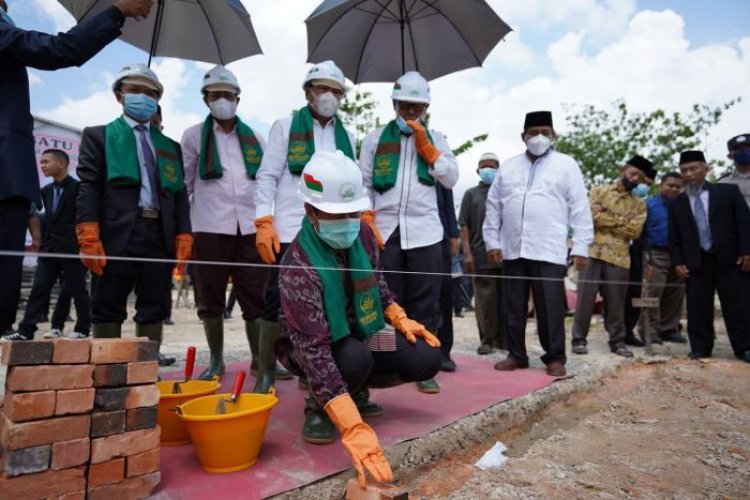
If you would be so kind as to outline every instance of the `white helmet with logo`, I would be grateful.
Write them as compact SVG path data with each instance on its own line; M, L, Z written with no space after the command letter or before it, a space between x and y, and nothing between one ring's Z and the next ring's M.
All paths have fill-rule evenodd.
M301 173L297 195L301 200L326 213L335 214L349 213L367 210L370 208L370 200L363 183L361 171L355 162L340 151L321 151L315 152Z
M217 65L206 73L203 78L201 89L201 93L208 90L232 92L236 94L239 94L241 90L236 76L224 66Z
M314 65L308 72L303 83L303 88L305 88L308 82L315 81L338 88L343 91L346 91L344 74L333 61L329 60Z
M400 77L395 83L393 88L391 97L393 100L419 103L430 104L431 98L429 85L426 79L416 71L409 71Z
M158 92L159 98L161 98L164 89L156 74L144 64L136 63L124 66L120 69L115 80L112 85L112 91L115 93L122 83L126 84L141 85Z

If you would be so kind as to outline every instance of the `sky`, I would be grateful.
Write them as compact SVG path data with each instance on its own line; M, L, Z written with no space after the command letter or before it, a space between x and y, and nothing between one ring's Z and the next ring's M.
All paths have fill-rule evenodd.
M432 82L431 126L444 133L453 147L485 131L490 138L459 158L461 172L456 197L479 180L475 172L477 158L487 150L507 159L524 151L520 136L525 112L547 108L553 112L558 132L565 133L565 106L591 104L602 107L622 98L633 111L646 112L661 108L671 112L686 112L696 103L717 106L739 96L745 99L725 114L720 125L700 140L710 159L725 159L727 139L750 130L750 36L746 22L747 0L696 1L692 0L489 0L489 5L514 29L489 55L482 66L445 76ZM301 83L307 71L305 19L321 0L242 0L252 19L264 54L230 64L242 87L239 115L260 133L266 135L273 121L305 103ZM77 127L107 123L120 112L110 88L114 75L123 64L148 61L146 53L117 40L82 67L51 72L30 70L32 113ZM200 77L212 65L158 57L152 66L166 87L162 103L166 133L179 141L185 128L204 120L207 110L200 97ZM11 14L19 27L47 32L66 31L76 22L56 0L7 0ZM381 120L393 118L389 83L360 85L373 93Z

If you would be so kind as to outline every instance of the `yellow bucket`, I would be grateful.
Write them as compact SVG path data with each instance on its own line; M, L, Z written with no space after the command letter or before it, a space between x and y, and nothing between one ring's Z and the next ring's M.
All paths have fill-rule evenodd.
M248 468L256 463L259 455L265 431L272 409L279 401L273 390L268 394L241 393L235 403L226 402L226 414L216 414L217 404L220 398L228 399L231 394L220 394L202 397L185 403L180 406L179 413L189 433L202 468L209 473L228 473Z
M179 417L176 410L178 406L196 398L215 394L220 387L220 383L212 380L191 380L179 383L183 393L177 394L172 393L174 381L164 381L158 382L160 397L158 411L158 422L161 428L161 444L168 446L186 444L190 442L190 436L182 421Z

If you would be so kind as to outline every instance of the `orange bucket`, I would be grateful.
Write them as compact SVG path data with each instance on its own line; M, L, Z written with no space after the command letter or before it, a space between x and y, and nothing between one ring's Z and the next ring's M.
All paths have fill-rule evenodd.
M184 382L179 381L183 392L178 394L173 394L172 392L175 381L162 381L157 383L160 393L160 397L158 409L158 422L161 428L161 445L169 446L186 444L191 441L189 433L177 413L177 407L191 400L214 394L220 387L220 383L212 380L191 380Z

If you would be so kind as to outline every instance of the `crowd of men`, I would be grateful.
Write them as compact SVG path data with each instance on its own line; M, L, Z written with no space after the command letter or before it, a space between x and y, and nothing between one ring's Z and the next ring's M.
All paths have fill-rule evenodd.
M107 124L84 128L75 180L68 171L68 156L53 148L42 154L42 170L53 182L39 192L34 161L26 66L51 68L83 63L118 35L126 16L142 16L150 0L122 0L64 34L53 37L16 28L0 0L0 89L18 98L3 100L0 131L0 244L4 250L23 250L25 227L37 225L29 207L38 201L44 209L40 251L81 256L81 260L41 256L23 320L13 331L20 286L20 258L2 257L2 339L13 341L32 340L54 284L61 277L75 301L77 322L71 337L118 338L128 314L127 299L134 292L136 335L162 343L164 321L169 317L173 262L181 269L190 258L222 265L195 264L197 314L203 323L211 361L200 377L208 379L224 375L223 348L226 292L230 279L245 322L256 392L266 393L278 378L296 376L308 387L302 436L311 443L332 443L336 428L360 472L363 466L378 480L389 480L391 473L373 430L361 419L383 413L367 389L414 381L423 393L439 393L436 372L457 370L450 354L452 344L451 259L462 246L465 272L473 276L480 356L503 348L509 355L494 366L502 372L529 367L525 330L531 301L548 374L566 376L565 278L571 265L579 273L571 352L587 354L587 336L597 294L602 295L611 352L621 356L634 356L625 344L639 344L627 323L628 289L635 259L644 260L645 295L661 300L638 332L654 341L685 342L679 331L683 300L686 296L691 359L711 356L714 343L713 296L718 291L728 335L737 358L750 362L750 309L742 305L750 291L750 134L737 136L727 144L736 170L717 184L706 181L709 168L702 151L682 152L677 170L637 155L612 171L618 180L588 191L577 160L554 149L556 135L550 111L528 112L522 126L520 154L501 163L496 153L483 154L476 169L481 182L465 194L457 222L451 192L459 177L458 163L444 136L426 124L431 98L429 84L417 71L404 73L392 88L393 119L365 136L360 152L337 112L346 91L344 75L332 60L314 65L301 83L300 109L275 121L266 140L236 114L242 87L233 73L220 65L205 73L199 97L206 107L206 119L187 129L179 143L161 133L159 102L166 90L154 72L142 64L124 65L112 83L112 94L123 110ZM86 268L92 275L90 294L85 285ZM61 326L44 337L62 336ZM658 194L648 197L658 180Z

